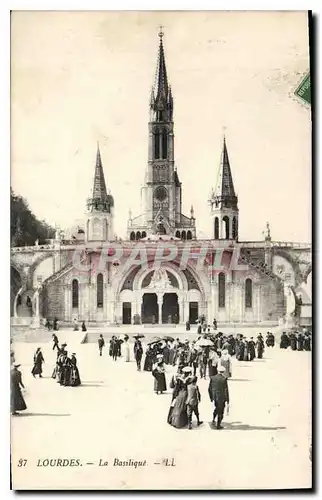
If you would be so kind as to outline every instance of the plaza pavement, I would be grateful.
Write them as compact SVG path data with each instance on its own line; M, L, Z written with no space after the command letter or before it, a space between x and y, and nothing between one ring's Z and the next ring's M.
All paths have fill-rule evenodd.
M68 342L67 349L77 354L82 386L75 388L59 386L51 377L56 355L50 343L41 344L45 359L43 379L34 379L31 375L33 353L38 344L14 343L16 360L22 364L21 368L26 389L25 397L28 409L12 419L12 465L13 485L15 489L215 489L307 488L311 486L311 463L309 457L309 447L311 443L311 353L280 350L278 346L265 351L264 359L251 362L238 362L233 357L233 376L229 383L231 402L229 415L224 418L224 431L213 430L210 425L213 407L207 395L208 380L199 382L202 399L200 409L203 425L192 430L171 428L166 421L172 393L169 387L167 394L157 396L153 391L153 378L150 372L137 372L135 362L125 363L122 358L115 362L108 356L108 347L100 358L96 343L80 344L72 340L71 333L69 339L59 334L59 338ZM79 467L51 467L37 466L37 460L77 457L83 465ZM121 460L147 460L147 465L138 468L113 466L115 457ZM173 458L176 466L167 466L163 460ZM167 386L174 368L167 367ZM18 467L19 458L28 460L25 466ZM110 464L106 467L98 466L100 458Z

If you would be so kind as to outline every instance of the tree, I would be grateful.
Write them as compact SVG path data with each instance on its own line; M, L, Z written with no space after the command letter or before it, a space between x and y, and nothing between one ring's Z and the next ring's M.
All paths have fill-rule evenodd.
M27 200L20 196L15 194L11 187L11 222L10 226L11 230L11 245L14 246L34 245L36 240L38 239L40 244L44 244L47 239L54 238L55 233L55 229L44 221L37 220L37 218L29 208Z

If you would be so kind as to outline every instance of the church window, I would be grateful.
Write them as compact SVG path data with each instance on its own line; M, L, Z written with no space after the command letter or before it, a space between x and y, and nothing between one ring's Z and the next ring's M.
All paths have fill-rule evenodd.
M160 147L160 135L159 131L156 131L154 134L154 157L155 159L159 159L160 157L160 152L161 154Z
M168 155L168 139L167 132L164 130L162 133L162 159L167 159Z
M102 273L101 273L97 275L97 306L98 308L102 308L103 306L103 294L104 296L103 287L103 277Z
M215 217L214 226L214 237L215 239L219 239L219 221L218 217Z
M77 279L74 279L72 282L72 308L78 308L79 306L79 284Z
M249 278L247 278L245 282L245 307L248 308L252 308L252 280Z
M142 238L146 238L147 235L145 231L143 231L142 234Z
M182 240L186 240L186 232L184 231L182 231L181 238Z
M224 308L225 306L225 275L224 273L220 273L218 277L218 302L219 308Z
M165 187L164 186L160 186L155 190L154 195L155 199L159 201L159 202L163 202L166 200L167 196L167 191Z
M130 239L131 241L135 240L135 233L133 230L130 234Z
M175 237L180 238L180 231L176 231L175 236Z
M223 225L224 235L224 239L229 239L229 218L228 216L224 216L223 219Z
M141 233L138 231L136 234L136 240L140 240L141 238Z
M192 238L192 234L190 230L188 230L187 233L187 240L191 240Z

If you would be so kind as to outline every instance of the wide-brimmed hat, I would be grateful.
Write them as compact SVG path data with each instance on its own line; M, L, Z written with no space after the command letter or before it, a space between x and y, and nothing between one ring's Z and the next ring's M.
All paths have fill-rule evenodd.
M20 367L22 365L18 363L14 363L13 366L16 368Z
M61 347L66 347L67 345L67 343L63 343L62 342Z
M157 359L163 359L163 355L162 354L158 354L157 357Z
M219 366L218 368L218 372L225 372L226 371L224 367L223 366Z
M186 366L181 370L185 373L189 373L192 372L192 368L188 366Z

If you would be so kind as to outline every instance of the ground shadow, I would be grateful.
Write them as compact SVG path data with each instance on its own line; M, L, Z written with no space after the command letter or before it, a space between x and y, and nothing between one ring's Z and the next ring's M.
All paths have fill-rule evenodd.
M105 387L107 386L102 383L83 383L80 385L76 387L79 387Z
M64 414L46 413L38 413L28 412L26 413L18 413L20 414L16 416L28 417L33 416L39 416L62 417L71 416L71 414Z
M232 378L227 380L230 382L236 382L234 381L241 382L248 381L249 383L250 379L236 378Z
M253 426L239 422L223 422L223 430L230 430L253 431L258 430L269 431L284 430L287 428L283 426L282 427L278 426L274 427L264 426ZM215 425L211 422L209 422L209 427L212 429L216 429L216 425Z

